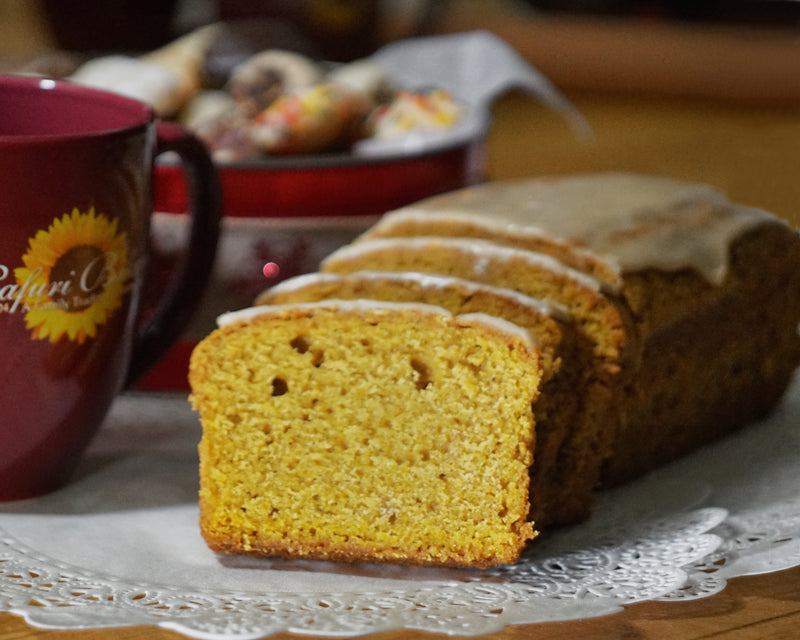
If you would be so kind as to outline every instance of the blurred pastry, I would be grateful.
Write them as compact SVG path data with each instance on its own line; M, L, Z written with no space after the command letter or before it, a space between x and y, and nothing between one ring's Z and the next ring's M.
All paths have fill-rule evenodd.
M308 39L303 36L296 26L281 20L268 18L250 18L216 23L213 37L207 47L201 71L201 78L204 88L221 89L227 84L235 69L260 52L271 50L285 50L300 54L312 59L321 59L320 53Z
M77 83L114 92L149 103L160 116L174 116L184 104L198 91L200 86L199 73L205 47L214 30L209 26L195 31L157 50L140 57L121 55L102 56L91 60L80 66L70 78Z
M373 113L367 126L371 136L384 139L397 137L415 131L444 129L454 126L461 116L462 108L449 92L443 89L435 89L429 92L399 91L389 103L380 107Z
M334 68L327 76L325 81L344 86L353 91L362 93L376 104L387 102L391 99L396 89L387 71L380 65L368 59L362 59Z
M181 113L181 123L197 135L208 147L214 160L219 163L227 163L260 157L262 153L250 140L247 134L249 121L241 116L235 107L235 102L228 92L220 90L201 90L189 102Z
M229 82L228 89L242 115L251 117L261 112L282 96L319 83L324 75L320 66L314 61L300 54L282 50L268 50L253 56L233 71Z
M183 102L181 79L170 69L138 58L121 55L112 55L92 59L81 66L70 78L76 83L95 88L110 91L145 102L151 105L159 115L168 116L176 112Z
M324 83L306 89L282 96L255 118L249 128L250 139L265 153L282 155L323 152L346 148L359 136L369 104L361 95L336 85Z
M173 72L178 82L169 114L173 114L191 98L201 88L201 70L208 47L215 35L217 29L217 25L209 25L195 30L163 47L141 57L143 61L157 65Z
M190 99L181 112L180 120L183 125L195 131L200 130L206 126L233 112L235 107L235 102L228 92L220 90L200 90Z

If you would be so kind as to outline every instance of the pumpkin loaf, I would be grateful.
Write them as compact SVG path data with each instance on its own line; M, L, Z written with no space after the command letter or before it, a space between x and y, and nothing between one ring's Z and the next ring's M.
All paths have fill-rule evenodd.
M221 327L197 347L190 368L193 401L201 417L201 526L209 545L217 551L339 560L482 567L514 560L538 527L568 523L587 514L592 489L627 481L765 415L777 405L800 361L800 236L790 225L760 210L732 203L716 188L657 177L610 173L493 183L434 197L389 214L357 240L326 258L318 273L285 282L260 296L256 307L222 317Z

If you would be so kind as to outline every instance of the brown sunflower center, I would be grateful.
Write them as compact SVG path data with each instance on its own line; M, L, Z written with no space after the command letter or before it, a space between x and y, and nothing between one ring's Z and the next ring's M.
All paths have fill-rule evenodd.
M82 311L93 304L106 285L108 274L105 253L95 246L83 244L74 246L61 255L50 270L49 282L51 286L51 298L68 311Z

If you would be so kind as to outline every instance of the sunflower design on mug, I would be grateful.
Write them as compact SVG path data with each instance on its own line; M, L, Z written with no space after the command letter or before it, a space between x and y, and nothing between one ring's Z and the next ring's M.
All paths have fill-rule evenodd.
M55 342L64 337L79 344L96 335L98 328L104 324L122 304L122 299L128 285L129 277L125 233L118 230L116 221L94 211L81 212L77 208L53 221L47 230L42 230L29 240L28 250L22 259L24 266L15 269L14 273L26 310L25 321L34 338Z

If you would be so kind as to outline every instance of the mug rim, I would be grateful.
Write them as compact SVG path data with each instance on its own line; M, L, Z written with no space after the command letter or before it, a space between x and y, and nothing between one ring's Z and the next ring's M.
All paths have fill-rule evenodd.
M25 146L90 139L121 134L129 134L148 127L157 118L154 109L147 103L127 96L109 91L75 83L68 80L58 80L46 77L14 75L0 75L0 90L26 91L30 93L43 92L55 92L68 95L74 99L87 101L97 104L101 102L113 107L120 109L129 115L127 124L100 126L80 131L41 133L0 134L0 147Z

